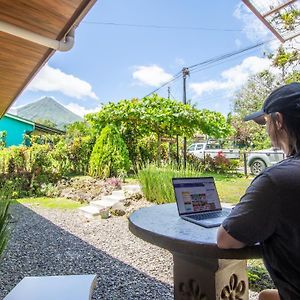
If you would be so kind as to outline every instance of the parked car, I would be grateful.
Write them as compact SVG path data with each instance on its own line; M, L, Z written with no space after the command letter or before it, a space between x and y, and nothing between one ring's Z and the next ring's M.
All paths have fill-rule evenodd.
M204 143L194 143L190 145L187 149L187 152L192 154L199 158L203 159L205 155L209 155L212 157L214 157L218 155L222 155L229 159L239 159L240 155L240 151L237 149L222 149L218 143L202 142Z
M285 157L284 152L281 150L274 148L270 148L270 149L254 151L250 152L247 158L247 163L250 168L251 172L253 175L257 175L261 173L265 168L271 166L284 159Z

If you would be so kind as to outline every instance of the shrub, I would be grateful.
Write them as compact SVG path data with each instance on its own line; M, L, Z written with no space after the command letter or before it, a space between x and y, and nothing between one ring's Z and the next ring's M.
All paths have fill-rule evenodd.
M208 172L221 174L233 172L236 172L239 162L238 160L232 160L228 159L223 155L221 153L214 157L207 155L204 157L206 158L200 159L191 154L187 154L187 164L194 169L203 172Z
M130 167L130 163L128 151L126 146L117 128L112 125L108 125L102 130L100 135L97 139L95 144L90 158L89 169L91 176L94 176L102 178L115 177L122 177L127 174Z
M268 272L265 267L260 261L261 260L249 260L247 270L249 282L249 286L251 290L259 292L260 291L266 289L272 289L276 288Z
M8 213L9 203L8 198L5 192L1 188L0 193L0 258L1 256L7 243L8 237L8 228L7 230L8 220L9 214Z
M110 186L114 189L116 190L121 189L122 185L122 183L120 179L115 177L110 178L106 179L105 183Z

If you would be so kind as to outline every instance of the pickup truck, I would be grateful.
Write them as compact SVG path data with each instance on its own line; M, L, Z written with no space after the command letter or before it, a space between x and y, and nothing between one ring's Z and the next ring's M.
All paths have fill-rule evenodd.
M204 142L202 143L194 143L190 145L187 149L187 152L196 156L197 157L202 159L207 155L214 157L218 155L222 155L229 159L239 159L240 155L240 151L237 149L222 149L219 144L215 143L210 143Z
M250 168L251 172L253 175L257 175L261 173L265 168L271 166L284 159L285 157L284 152L281 150L274 148L270 148L270 149L254 151L249 152L249 154L247 158L247 163Z

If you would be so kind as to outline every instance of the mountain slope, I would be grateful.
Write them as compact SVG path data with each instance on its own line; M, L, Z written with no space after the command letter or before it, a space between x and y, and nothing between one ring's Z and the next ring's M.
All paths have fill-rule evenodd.
M82 121L81 117L75 114L53 99L53 98L49 97L45 97L37 101L18 108L17 109L17 115L24 118L34 121L43 120L49 120L57 125L57 129L58 128L63 130L65 125L72 123L76 121Z

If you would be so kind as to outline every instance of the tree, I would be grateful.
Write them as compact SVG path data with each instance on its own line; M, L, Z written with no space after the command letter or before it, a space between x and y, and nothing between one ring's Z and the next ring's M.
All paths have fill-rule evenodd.
M232 120L232 125L235 129L236 132L234 136L235 141L241 146L246 147L251 147L261 149L269 147L270 143L266 133L265 129L253 122L243 122L242 119L247 115L252 112L260 110L266 98L273 90L281 85L297 81L300 81L300 75L299 68L300 56L299 51L295 50L289 52L281 46L278 49L275 54L268 55L272 62L273 66L280 70L281 76L270 73L270 71L263 71L249 78L247 82L234 96L233 103L234 116Z
M138 162L138 158L140 154L138 147L138 141L144 137L155 134L157 139L157 159L159 160L160 154L161 138L171 138L177 135L191 137L196 131L200 131L205 134L212 135L216 137L228 135L230 131L230 126L221 114L204 110L200 111L195 108L177 101L164 98L155 94L142 99L122 100L117 103L110 103L104 106L100 112L86 116L86 120L91 126L93 134L97 136L102 129L107 124L112 124L118 128L129 150L131 161Z
M272 74L268 71L264 71L250 77L246 83L246 84L241 87L234 96L233 101L233 112L243 118L250 113L261 109L262 104L268 95L277 87L282 83L276 76Z
M231 124L235 129L234 139L235 143L241 147L260 149L270 147L270 143L266 133L265 128L262 127L253 122L244 122L243 118L252 112L260 110L264 101L269 94L273 90L281 84L280 79L276 76L268 71L264 71L250 77L245 85L234 95L233 102L233 113Z
M126 175L130 167L130 163L128 151L126 145L123 140L117 128L113 125L107 125L102 131L100 135L97 139L95 144L90 158L89 169L91 175L96 176L102 178L106 178L116 176L122 176Z
M281 70L281 80L282 82L286 82L287 78L294 72L298 73L298 77L300 72L296 70L297 66L299 71L300 52L296 49L289 51L286 49L281 45L277 50L275 54L272 54L268 56L272 59L272 65L276 67Z
M88 123L84 121L77 121L73 123L66 126L66 134L68 138L73 138L77 137L90 136L91 134L91 129Z

